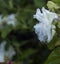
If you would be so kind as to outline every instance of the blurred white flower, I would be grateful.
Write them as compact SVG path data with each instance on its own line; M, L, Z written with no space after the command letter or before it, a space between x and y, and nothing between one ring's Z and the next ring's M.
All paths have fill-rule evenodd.
M8 25L13 25L11 26L15 27L17 23L16 21L17 21L15 17L16 15L15 14L11 14L6 16L3 16L1 13L0 18L0 30L4 28L3 25L3 23L6 23Z
M0 62L4 62L5 60L4 61L5 56L8 57L9 60L13 59L12 58L16 53L11 45L7 51L5 51L5 49L6 41L3 41L0 45Z
M5 51L5 56L8 57L9 60L13 59L12 58L16 53L14 50L14 49L11 45L8 50L9 51Z
M16 26L16 21L15 14L10 14L12 15L9 15L3 18L3 22L5 22L9 25L12 24L10 25Z
M52 12L50 12L43 7L42 10L42 14L40 10L41 9L37 9L37 11L35 15L34 14L34 18L35 18L40 22L34 26L36 34L38 35L38 39L42 42L50 42L55 34L55 27L56 29L55 25L52 24L53 20L56 18L58 18L57 14Z
M8 16L7 19L7 24L12 24L14 27L16 25L16 21L15 14L12 14Z

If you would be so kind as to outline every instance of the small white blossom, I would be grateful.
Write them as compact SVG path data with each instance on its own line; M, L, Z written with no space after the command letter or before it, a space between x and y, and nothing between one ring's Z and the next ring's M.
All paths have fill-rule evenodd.
M9 60L13 59L12 58L16 53L14 50L12 46L11 45L7 51L5 49L6 41L3 41L0 45L0 62L4 62L5 60L4 61L5 56L8 57Z
M8 16L7 19L7 24L12 24L14 27L16 25L16 21L15 14L12 14Z
M17 21L15 17L16 15L15 14L11 14L6 16L3 16L1 13L0 18L0 30L4 28L3 25L3 23L6 23L7 25L11 25L15 27L17 23L16 21Z
M35 18L40 22L34 26L36 34L38 35L38 39L42 42L50 42L55 34L55 27L56 29L55 25L52 24L53 20L56 18L58 18L57 14L52 12L50 12L43 7L42 10L42 14L40 10L41 9L37 9L37 11L35 15L34 14L34 18Z
M11 45L8 50L9 51L5 51L5 56L8 57L9 60L13 59L12 58L16 53Z
M10 25L16 26L16 21L15 14L10 14L12 15L9 15L3 18L3 22L5 22L9 25L12 24Z

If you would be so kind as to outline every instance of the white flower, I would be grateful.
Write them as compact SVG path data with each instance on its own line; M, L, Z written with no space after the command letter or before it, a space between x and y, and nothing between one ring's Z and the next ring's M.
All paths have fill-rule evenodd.
M15 17L15 14L11 14L6 16L0 15L0 30L4 28L3 25L3 23L5 23L9 25L16 26L16 22L17 24L16 20L17 21Z
M56 18L58 18L57 14L52 12L50 12L44 8L42 8L42 14L40 10L41 9L37 9L37 11L35 15L34 14L34 18L35 18L40 22L34 26L36 34L38 35L38 39L42 42L50 42L55 34L55 27L56 29L55 25L52 24L53 20Z
M5 56L8 57L9 60L13 59L12 58L16 53L11 45L8 50L9 51L5 51Z
M4 61L5 56L8 57L9 60L13 59L12 58L16 53L11 45L7 51L5 51L5 49L6 41L3 41L0 45L0 62L4 62L5 60Z
M2 21L7 23L9 26L10 24L14 26L16 25L16 21L15 14L10 14L12 15L9 15L5 17L4 17Z
M16 25L16 21L15 14L12 14L8 16L7 19L7 24L12 24L14 27Z

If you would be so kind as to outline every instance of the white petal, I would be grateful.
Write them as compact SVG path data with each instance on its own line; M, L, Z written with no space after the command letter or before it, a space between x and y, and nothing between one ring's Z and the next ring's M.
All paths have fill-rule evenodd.
M43 21L43 15L40 10L39 8L38 8L35 15L32 16L37 19L39 22Z
M40 41L45 42L47 39L47 33L46 35L47 32L46 31L47 29L45 25L41 23L40 23L38 24L37 24L34 26L36 34L37 34ZM43 27L43 25L44 25L44 26Z
M50 23L51 24L55 18L58 18L57 14L49 11L47 10L46 10L43 6L42 11L46 22L47 20L49 24Z

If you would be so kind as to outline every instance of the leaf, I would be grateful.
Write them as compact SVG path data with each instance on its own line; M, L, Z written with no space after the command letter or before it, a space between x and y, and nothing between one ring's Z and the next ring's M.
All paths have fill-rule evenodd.
M13 9L13 0L9 0L9 8L12 9Z
M52 11L58 10L60 7L58 5L51 1L48 1L47 4L48 9Z
M60 47L58 47L54 49L47 59L45 63L46 64L60 64Z
M45 6L46 2L45 0L34 0L34 2L35 6L40 8Z
M28 29L31 30L32 30L35 22L31 22L33 21L33 15L34 11L32 9L26 8L22 9L21 7L21 9L18 13L17 11L17 18L20 25L19 24L20 29L24 31Z
M49 49L53 49L54 48L57 41L57 34L55 34L55 35L50 43L47 44L49 45L47 45Z
M33 54L37 52L36 50L32 49L27 49L27 50L23 52L20 58L23 59L24 59Z
M54 2L60 6L60 0L51 0Z
M12 29L11 30L11 26L7 26L5 27L1 30L1 34L2 38L5 38Z

